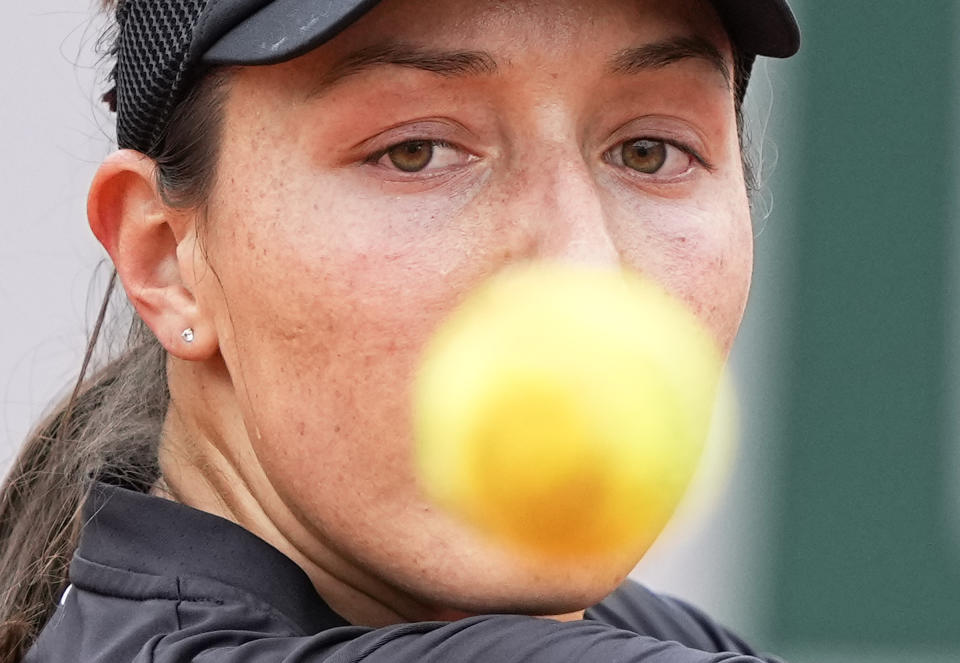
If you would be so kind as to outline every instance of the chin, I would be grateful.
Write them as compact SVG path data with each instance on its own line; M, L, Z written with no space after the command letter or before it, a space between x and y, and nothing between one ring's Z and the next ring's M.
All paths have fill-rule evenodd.
M617 588L634 568L638 560L637 554L619 554L590 559L565 559L547 558L519 553L509 553L509 561L500 556L474 566L473 573L456 574L432 586L440 591L424 597L427 603L437 606L440 613L449 612L460 616L476 614L518 614L536 616L555 616L578 612L597 604Z

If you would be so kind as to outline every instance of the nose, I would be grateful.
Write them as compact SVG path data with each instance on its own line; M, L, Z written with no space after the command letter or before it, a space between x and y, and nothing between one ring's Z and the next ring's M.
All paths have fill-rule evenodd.
M610 230L611 226L597 182L579 149L554 146L536 165L526 168L518 178L523 203L522 222L530 240L531 258L579 264L602 266L614 266L620 264L620 256Z

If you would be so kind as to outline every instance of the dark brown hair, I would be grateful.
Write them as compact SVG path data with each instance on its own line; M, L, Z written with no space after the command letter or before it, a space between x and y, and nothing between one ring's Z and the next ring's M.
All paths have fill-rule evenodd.
M156 451L169 400L165 351L142 321L134 314L119 354L98 369L90 364L107 314L116 279L114 271L89 342L80 374L70 395L54 408L28 437L0 490L0 662L19 661L51 614L66 583L68 567L81 528L80 509L91 482L102 478L147 491L160 477ZM219 69L199 81L177 107L156 146L146 154L155 161L158 187L169 205L202 210L215 176L223 108L231 71ZM752 60L737 56L735 74L738 131L742 134L741 98ZM101 0L105 12L126 0ZM753 189L751 170L744 158L748 189ZM114 101L111 92L103 98Z

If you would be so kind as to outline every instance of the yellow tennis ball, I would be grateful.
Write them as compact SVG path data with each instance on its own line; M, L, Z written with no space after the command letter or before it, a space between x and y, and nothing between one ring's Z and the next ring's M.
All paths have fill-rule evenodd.
M447 319L427 346L415 386L414 411L419 471L425 492L439 504L503 542L549 557L574 557L633 551L641 555L660 533L682 497L704 449L722 362L715 344L690 311L652 282L620 270L538 264L506 270L483 285Z

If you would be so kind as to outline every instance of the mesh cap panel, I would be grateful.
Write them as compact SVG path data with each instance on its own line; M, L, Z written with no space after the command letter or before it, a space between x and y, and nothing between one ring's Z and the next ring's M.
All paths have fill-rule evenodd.
M208 0L122 0L117 11L119 31L116 47L117 64L114 74L117 103L117 138L120 148L132 148L148 154L155 148L175 102L180 97L188 70L194 27Z

